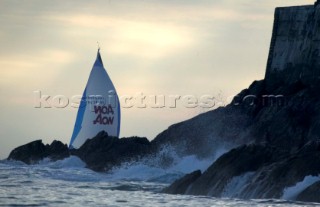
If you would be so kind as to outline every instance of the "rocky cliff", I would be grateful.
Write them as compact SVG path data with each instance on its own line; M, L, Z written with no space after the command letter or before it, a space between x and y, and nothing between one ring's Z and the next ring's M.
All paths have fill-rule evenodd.
M230 124L222 118L222 123L226 125L218 129L211 129L211 133L222 130L220 138L225 138L228 130L234 126L241 127L231 138L237 144L247 141L251 145L245 145L232 150L221 157L215 162L198 178L184 187L184 194L217 196L222 197L253 198L282 198L285 189L303 181L306 176L320 176L320 170L320 98L319 94L320 88L320 56L319 52L320 46L320 6L317 1L315 5L305 6L276 8L274 25L266 73L264 80L253 82L249 88L237 95L230 105L219 111L210 112L213 117L218 113L222 116L226 115L225 111L232 111ZM298 195L296 199L307 201L317 201L318 183ZM181 192L174 184L168 188L168 193L181 193ZM234 123L238 115L241 120L246 117L240 125ZM175 135L174 129L168 129L171 131L167 135ZM220 122L219 117L216 117L215 122ZM181 126L175 131L183 131ZM191 124L188 121L182 125Z
M267 142L275 146L282 147L289 150L298 149L310 140L315 140L319 138L320 123L318 117L319 93L320 85L320 5L317 3L314 5L276 8L275 13L274 25L266 71L264 80L253 82L251 86L238 94L230 105L198 116L192 119L172 126L157 136L153 142L161 144L168 143L175 146L181 154L196 154L200 156L208 156L222 145L231 146L237 146L251 142Z
M303 83L308 84L319 81L320 75L320 25L320 9L317 1L314 5L276 8L275 13L273 31L265 77L266 83L268 89L274 89L277 84L289 84L299 80Z

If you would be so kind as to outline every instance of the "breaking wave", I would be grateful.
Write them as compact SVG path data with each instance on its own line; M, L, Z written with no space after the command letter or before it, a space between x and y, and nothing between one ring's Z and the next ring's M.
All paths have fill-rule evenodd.
M179 157L172 148L169 146L163 148L160 152L152 156L145 157L136 162L130 162L124 163L120 166L113 168L110 172L102 173L95 172L87 168L85 163L79 158L75 156L71 156L65 159L52 162L50 159L41 160L39 164L29 165L25 165L24 163L15 161L3 161L0 163L17 173L24 173L33 174L39 178L45 178L51 180L75 181L80 182L119 181L139 181L163 184L168 184L183 176L196 170L204 171L219 157L228 150L223 148L216 151L215 155L209 158L201 159L193 155L183 157Z
M190 173L196 170L200 170L203 172L219 157L227 151L226 149L222 148L216 151L216 152L212 157L204 159L199 158L193 155L183 157L179 157L175 152L170 146L166 146L155 155L146 157L138 162L125 163L120 166L113 169L111 173L112 179L117 180L126 180L145 181L149 182L170 183L188 173Z
M313 184L318 181L320 181L320 176L306 176L303 181L296 183L296 185L291 187L285 188L283 194L282 199L289 200L295 200L296 197L304 190Z
M241 192L243 191L250 182L250 181L254 175L255 172L248 172L241 175L233 177L229 182L224 189L223 194L222 192L222 197L231 198L235 198L240 197Z

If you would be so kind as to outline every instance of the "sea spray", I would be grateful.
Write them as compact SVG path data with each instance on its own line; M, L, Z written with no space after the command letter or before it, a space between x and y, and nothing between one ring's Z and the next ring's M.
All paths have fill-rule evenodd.
M53 168L84 168L86 165L79 157L75 156L71 156L62 160L60 160L53 162L48 158L46 158L39 162L39 165L44 165Z
M172 147L167 145L163 147L159 152L153 155L144 158L138 161L128 162L123 163L122 166L114 167L110 173L113 180L125 180L146 181L150 182L171 183L177 179L188 173L190 173L196 170L200 170L203 172L217 159L228 150L224 148L220 148L214 153L212 157L202 159L194 155L192 155L181 157L177 155Z
M315 182L320 181L320 176L306 176L303 181L297 183L293 186L291 187L285 188L283 194L282 199L289 200L295 200L298 195L304 190L308 187L315 183Z
M254 175L255 172L248 172L241 175L233 177L228 183L225 187L222 193L221 197L231 198L235 198L240 197L241 193L250 182L250 181Z

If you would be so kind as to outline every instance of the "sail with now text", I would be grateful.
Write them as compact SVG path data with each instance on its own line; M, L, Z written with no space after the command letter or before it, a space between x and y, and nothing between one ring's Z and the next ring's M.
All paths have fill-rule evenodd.
M103 65L99 48L96 59L90 74L87 84L80 102L75 124L72 136L70 141L69 148L79 148L86 140L91 138L95 136L99 132L103 131L107 132L109 136L119 137L120 129L120 124L121 116L119 99L114 86Z

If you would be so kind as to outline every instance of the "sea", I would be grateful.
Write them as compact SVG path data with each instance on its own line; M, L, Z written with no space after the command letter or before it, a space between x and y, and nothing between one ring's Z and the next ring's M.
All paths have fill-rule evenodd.
M85 163L75 156L72 156L63 160L52 162L49 160L44 160L37 164L31 165L27 165L21 162L4 160L0 161L0 206L64 206L68 207L75 206L80 206L141 207L163 207L186 207L190 206L195 207L215 207L229 207L256 206L261 207L284 206L320 206L319 204L298 202L283 200L244 200L233 198L217 198L205 196L175 195L161 194L161 190L178 178L194 170L199 169L203 171L212 164L212 160L199 160L192 156L183 158L172 167L165 169L150 166L143 163L129 163L114 169L108 173L101 173L95 172L85 167Z

